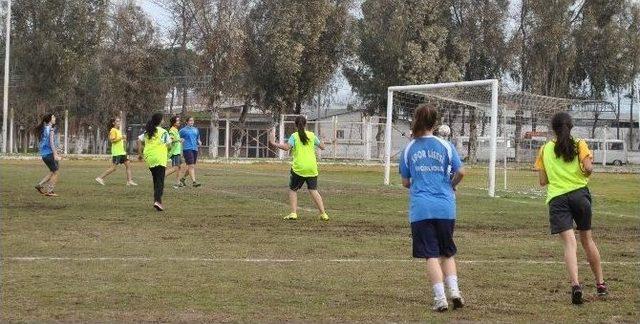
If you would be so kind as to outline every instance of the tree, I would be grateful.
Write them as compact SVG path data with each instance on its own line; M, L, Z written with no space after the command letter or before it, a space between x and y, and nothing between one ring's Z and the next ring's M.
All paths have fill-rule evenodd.
M460 80L463 76L465 64L469 61L469 51L467 42L461 37L459 29L455 28L451 12L451 7L435 0L404 1L382 0L366 0L362 5L362 17L352 21L349 42L352 52L343 65L343 71L353 89L362 97L370 115L380 115L385 114L387 87L394 85L443 82ZM382 138L383 128L379 127L376 137L378 141Z
M251 9L247 23L248 47L247 55L250 73L249 77L255 96L276 115L289 112L300 113L302 104L312 99L313 95L322 88L332 77L343 54L342 45L349 1L316 0L303 2L288 0L263 0L257 2Z
M133 1L129 1L117 6L112 14L108 33L101 58L101 108L102 113L113 116L117 111L123 110L133 117L139 118L140 123L148 113L164 108L164 100L167 88L160 81L165 78L162 67L162 52L153 25L141 8L135 5Z
M173 78L174 86L178 87L181 92L181 97L182 101L181 105L182 109L181 114L188 114L188 89L193 86L192 82L196 69L195 62L192 56L193 52L190 50L193 40L195 30L194 21L194 2L198 2L198 0L155 0L154 2L159 5L170 13L174 24L173 28L170 32L170 36L172 41L169 48L173 49L178 42L179 50L170 51L174 56L170 59L176 63L175 67L179 68L179 73L175 73Z
M201 81L200 86L195 90L207 99L207 109L211 112L210 125L209 152L211 157L217 157L218 149L218 108L221 100L244 96L246 92L243 89L246 71L245 49L246 39L244 24L246 18L245 7L241 0L193 0L192 7L195 26L195 44L198 55L198 65L206 76Z
M520 84L520 91L550 96L561 97L568 97L571 89L570 83L576 55L576 48L572 33L572 21L575 15L574 0L546 0L542 1L522 0L518 14L517 31L509 41L513 52L515 61L510 74L513 79ZM522 108L517 108L515 115L515 157L518 162L524 112ZM536 129L537 123L535 111L531 111L532 131Z
M489 0L485 1L471 0L452 0L453 15L455 26L470 48L469 58L464 67L464 81L494 78L499 78L509 63L509 54L505 36L504 23L508 13L509 2L505 0ZM471 106L469 113L469 135L468 160L474 164L477 160L477 109ZM464 106L463 108L463 133L464 131Z
M25 0L23 1L14 1L12 19L11 71L15 93L9 98L22 128L29 129L45 111L56 112L59 117L65 108L74 108L80 88L84 87L84 72L92 63L92 59L99 50L106 23L105 21L108 4L106 0ZM23 141L25 151L29 141ZM24 132L25 138L28 132Z
M98 50L104 26L104 19L108 4L103 0L82 1L42 0L26 0L16 2L13 7L12 48L12 74L21 76L21 95L18 99L19 111L25 113L31 117L55 106L65 105L69 102L71 90L76 86L80 75Z

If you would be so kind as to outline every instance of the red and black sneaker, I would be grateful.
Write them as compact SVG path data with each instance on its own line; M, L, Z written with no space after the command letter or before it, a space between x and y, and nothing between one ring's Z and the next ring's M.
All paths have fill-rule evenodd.
M597 292L597 296L600 297L604 297L608 295L608 288L605 282L601 282L603 283L596 284Z
M572 293L571 291L572 299L572 304L577 305L583 304L584 300L583 301L583 296L582 287L579 285L575 285L573 286L572 287Z

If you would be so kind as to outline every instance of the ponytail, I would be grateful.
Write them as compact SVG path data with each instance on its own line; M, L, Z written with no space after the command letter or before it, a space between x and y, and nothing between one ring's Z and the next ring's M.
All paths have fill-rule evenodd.
M50 123L52 119L53 114L51 113L50 113L43 115L43 116L40 123L34 129L36 133L35 135L39 137L39 138L42 137L42 134L44 130L46 124Z
M109 118L107 130L109 130L109 131L116 126L114 125L116 120L116 118L111 118L110 120Z
M157 128L160 124L162 121L163 117L162 113L155 113L147 123L145 127L146 134L147 138L151 138L155 135Z
M295 119L295 123L299 137L303 145L305 145L308 143L309 139L307 135L305 130L306 122L307 122L305 117L303 116L297 116Z
M577 152L576 144L571 134L571 130L573 127L571 116L565 112L561 112L554 115L552 119L552 128L556 136L556 143L554 149L556 157L562 157L565 162L570 162L574 160L578 153Z

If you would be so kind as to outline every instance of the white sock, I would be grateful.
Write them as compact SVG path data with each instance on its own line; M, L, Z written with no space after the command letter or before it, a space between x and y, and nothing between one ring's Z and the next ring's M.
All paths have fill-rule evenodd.
M446 299L444 286L443 282L440 282L433 285L433 289L434 295L436 300Z
M445 278L446 285L448 286L450 294L459 294L459 289L458 284L457 275L450 275Z

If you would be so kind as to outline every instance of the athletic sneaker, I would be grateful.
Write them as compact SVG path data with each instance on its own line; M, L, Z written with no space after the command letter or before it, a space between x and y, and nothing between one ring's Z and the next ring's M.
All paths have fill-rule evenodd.
M104 186L105 184L104 180L99 177L98 177L94 179L96 180L95 181Z
M192 185L194 187L200 187L202 184L201 183L193 182Z
M465 307L464 306L464 300L461 295L460 292L455 292L457 293L452 293L451 296L450 295L453 304L453 308L454 310Z
M324 221L328 221L329 220L329 216L325 213L327 212L323 213L319 216L320 219Z
M39 184L35 186L35 188L39 193L44 195L45 194L47 193L43 190L43 186Z
M605 282L601 283L596 285L597 290L597 294L599 297L603 297L608 295L608 288Z
M175 189L178 189L183 187L181 183L178 183L171 186Z
M161 203L155 202L153 206L157 211L164 211L164 209Z
M58 197L58 194L57 194L52 191L44 194L44 195L48 197Z
M572 303L576 305L578 305L583 304L584 300L583 301L583 296L582 287L579 285L575 285L573 286L572 287Z
M298 218L297 214L296 213L292 213L288 215L283 218L285 220L297 220Z
M125 184L128 186L138 186L138 184L132 180L130 181L129 181Z
M180 181L180 183L182 187L186 187L186 178L181 178Z
M448 304L446 298L441 298L443 299L434 299L434 305L432 309L435 311L440 312L444 312L448 310Z

